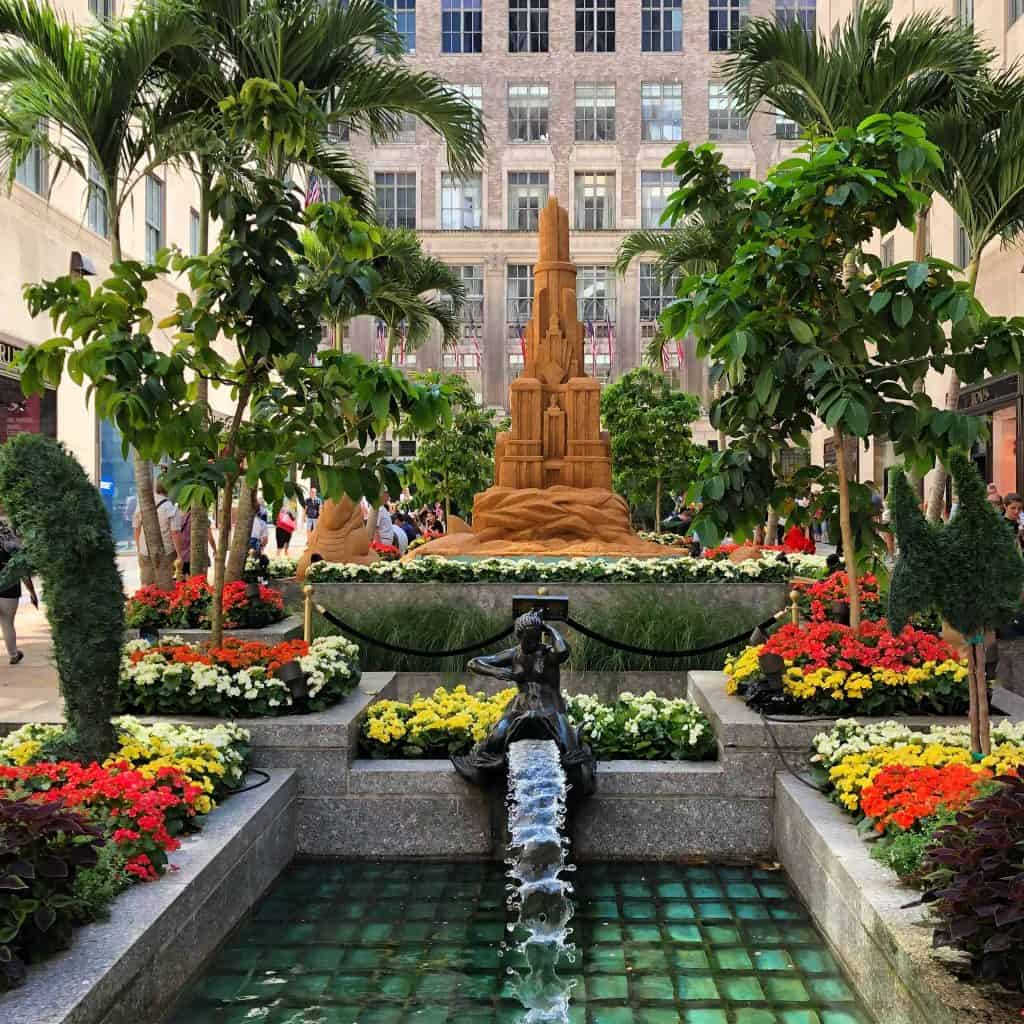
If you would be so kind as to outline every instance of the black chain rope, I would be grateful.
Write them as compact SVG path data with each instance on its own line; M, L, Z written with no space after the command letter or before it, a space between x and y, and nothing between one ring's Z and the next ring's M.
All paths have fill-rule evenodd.
M771 617L751 628L719 642L692 649L668 651L642 648L606 637L592 630L570 617L566 619L567 624L581 634L615 649L635 654L657 658L675 658L690 657L718 651L750 638L751 634L757 630L764 630L775 623L780 617L786 614L785 608Z
M423 650L407 648L374 638L349 625L323 606L316 603L315 608L325 619L344 632L366 643L400 654L421 657L451 657L472 653L498 642L512 633L513 625L509 625L500 632L479 642L456 649L444 650Z

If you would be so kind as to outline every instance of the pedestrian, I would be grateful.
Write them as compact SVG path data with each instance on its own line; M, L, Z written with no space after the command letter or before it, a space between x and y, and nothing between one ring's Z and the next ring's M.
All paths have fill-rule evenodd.
M321 510L322 504L317 492L317 488L311 486L304 506L306 521L307 536L311 537L316 527Z
M384 546L396 546L395 529L388 506L387 495L385 495L378 510L375 530L373 540L377 543Z
M156 499L156 510L165 557L178 558L184 563L188 557L183 548L181 530L181 516L176 506L167 495L166 484L159 478L153 486ZM155 566L150 556L144 530L142 529L141 510L137 507L133 519L133 530L139 561L141 582L144 587L155 582Z
M276 545L278 553L287 555L290 542L296 526L296 520L289 503L286 499L279 509L275 524L275 533Z
M1024 529L1021 525L1021 515L1024 510L1024 499L1019 494L1011 492L1003 496L1004 512L1004 518L1013 531L1018 543L1024 546Z
M17 646L17 639L15 627L15 617L19 607L23 583L28 591L31 602L36 609L40 604L30 576L10 581L6 585L0 584L0 626L11 665L17 665L23 660L24 654ZM11 524L4 514L0 505L0 580L2 580L7 566L20 546L20 541Z
M269 540L269 528L267 522L258 515L254 515L249 543L249 547L257 557L263 554Z

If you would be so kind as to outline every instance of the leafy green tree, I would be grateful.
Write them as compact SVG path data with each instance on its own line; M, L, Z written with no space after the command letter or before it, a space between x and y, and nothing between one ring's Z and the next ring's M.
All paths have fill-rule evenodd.
M127 260L113 266L113 278L94 287L67 277L25 289L32 314L48 311L62 335L24 352L21 363L23 385L28 393L60 380L64 368L76 382L88 379L99 413L113 420L143 457L173 459L167 477L176 498L210 504L219 493L221 530L214 568L213 641L221 641L221 600L231 533L231 500L235 485L261 489L269 502L300 493L290 474L294 465L328 497L368 495L397 480L377 453L363 454L368 443L387 427L410 417L412 428L423 431L449 411L440 390L411 384L395 371L340 352L325 353L314 366L325 309L341 293L372 289L377 276L369 264L380 230L356 217L347 203L316 204L302 214L298 193L276 177L253 171L247 190L219 183L213 191L214 211L223 228L218 245L208 257L174 258L173 270L187 273L196 298L179 293L176 311L160 326L176 331L171 352L159 352L152 343L152 319L145 305L147 284L168 274L172 264L165 252L152 267ZM299 89L267 90L259 83L225 108L226 133L267 131L267 147L298 148L307 119ZM296 225L301 221L347 259L330 278L313 285L302 258ZM198 378L228 390L234 411L227 422L212 421L193 403ZM263 119L254 115L257 105L266 104Z
M968 647L971 742L973 752L979 755L991 752L984 650L984 633L1008 621L1019 604L1024 583L1024 561L1015 535L987 500L985 487L979 473L962 450L954 449L947 456L959 499L956 515L945 525L926 522L902 473L894 473L893 524L900 550L890 589L890 615L894 628L901 627L911 612L937 612L963 635Z
M601 400L602 419L611 436L615 489L634 505L653 499L655 512L655 531L660 532L663 498L666 488L681 488L691 477L695 463L690 424L700 416L700 402L696 396L673 390L664 376L647 367L640 367L625 374L602 391Z
M942 162L917 118L900 114L875 116L809 146L806 158L784 161L755 190L743 189L729 223L736 239L736 260L716 274L692 275L680 283L680 298L663 315L667 335L696 334L699 354L721 363L730 391L711 408L712 423L740 440L746 460L719 453L707 459L694 497L704 502L701 537L754 528L764 507L747 500L770 490L772 445L789 441L803 445L818 419L831 430L836 448L840 530L849 568L851 624L859 628L856 549L851 522L849 472L844 455L846 437L889 436L906 456L925 464L939 451L972 443L979 426L972 418L937 409L912 387L928 365L938 370L962 365L1001 367L1016 364L1024 337L1021 322L989 318L951 266L937 260L904 262L884 269L877 258L859 251L877 229L886 233L898 224L909 226L926 197L912 184ZM670 199L670 206L681 216L700 205L700 189L685 186ZM677 171L683 179L699 157L685 143L676 149Z
M67 167L80 177L104 201L112 262L122 260L121 215L139 183L173 154L167 143L187 112L166 97L167 78L163 65L174 51L196 44L199 32L187 8L171 0L149 0L126 17L80 28L48 4L27 0L0 0L0 36L7 45L0 49L0 166L6 166L9 181L33 145L40 146L55 163L56 174ZM135 461L135 477L141 523L158 584L170 589L174 555L165 555L154 498L152 465L139 457Z
M68 726L56 757L103 761L116 747L116 737L110 720L117 707L121 639L124 631L124 599L108 515L99 493L86 476L79 462L56 442L37 434L20 434L0 447L0 501L25 541L8 564L7 580L36 573L42 578L47 618L50 625L60 690Z
M430 387L443 387L448 395L452 411L451 421L436 424L417 436L417 455L407 469L417 486L418 493L427 501L440 501L444 503L446 519L450 516L452 504L465 516L471 510L474 496L493 484L495 443L497 431L507 429L508 419L498 421L496 412L481 407L469 386L462 377L443 375L434 371L416 376L418 381Z

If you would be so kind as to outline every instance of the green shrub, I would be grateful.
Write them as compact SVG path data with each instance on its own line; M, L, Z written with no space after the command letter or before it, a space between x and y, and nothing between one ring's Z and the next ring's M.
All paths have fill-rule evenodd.
M110 904L123 892L132 886L132 877L124 870L127 858L116 844L109 842L99 848L96 865L79 869L74 877L71 888L72 904L70 908L75 924L80 925L107 918Z
M0 501L25 542L9 564L8 576L41 575L60 688L69 727L66 753L84 761L103 760L117 745L110 719L116 711L121 643L124 631L124 598L107 511L96 488L91 484L80 464L57 442L36 434L19 434L0 447Z
M921 870L924 857L933 844L937 830L956 821L956 813L952 811L941 811L919 822L911 829L881 837L870 847L871 857L886 866L908 884L923 885L924 881Z

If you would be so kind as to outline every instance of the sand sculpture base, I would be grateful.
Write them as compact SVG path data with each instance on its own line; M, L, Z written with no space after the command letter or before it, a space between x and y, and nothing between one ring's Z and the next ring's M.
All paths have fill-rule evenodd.
M346 496L337 502L329 500L324 503L318 522L297 565L296 576L299 581L303 580L313 554L319 554L325 562L368 564L377 561L377 556L370 548L370 538L359 506Z
M495 557L508 556L538 556L672 557L673 552L664 546L644 541L632 531L627 503L621 497L606 489L556 486L547 488L519 488L493 487L475 497L472 532L450 534L417 548L410 557L426 555Z

